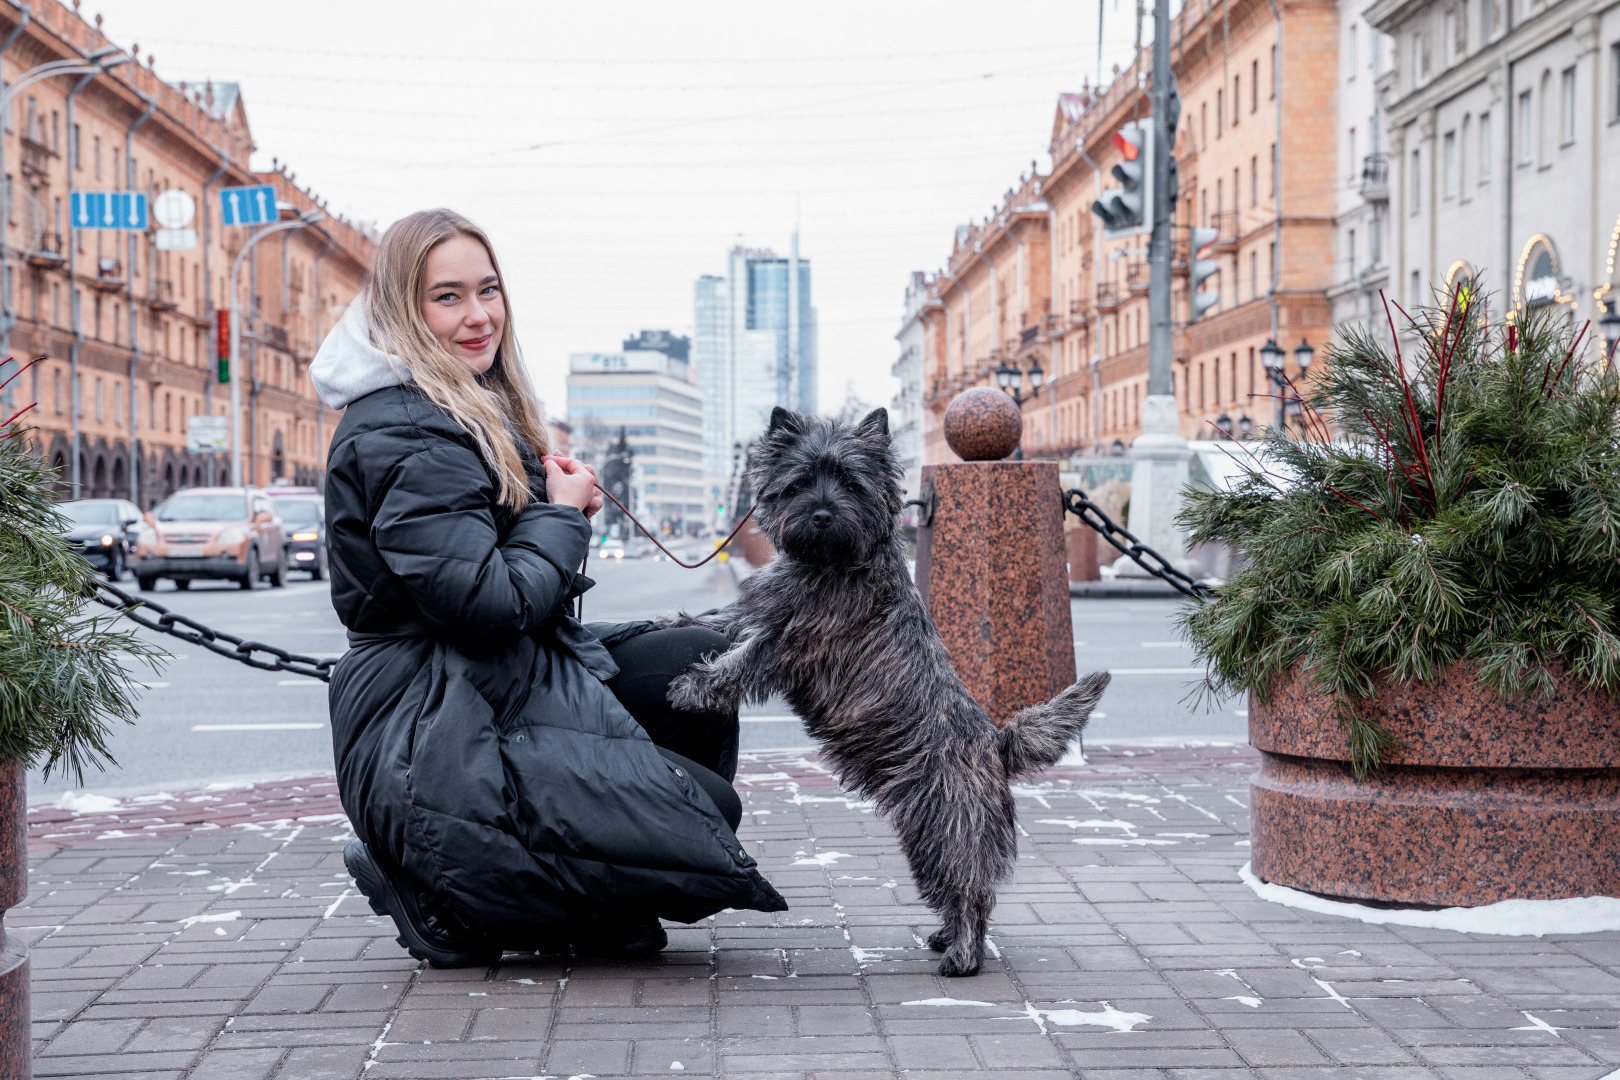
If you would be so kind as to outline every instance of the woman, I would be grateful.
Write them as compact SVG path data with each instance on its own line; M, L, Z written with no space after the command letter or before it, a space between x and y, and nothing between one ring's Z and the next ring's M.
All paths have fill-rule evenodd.
M571 601L594 583L579 573L600 499L590 467L553 453L518 350L500 270L487 236L465 219L442 208L406 216L382 236L369 285L322 345L309 373L327 405L346 410L330 447L326 495L332 598L352 645L334 669L329 696L341 798L358 837L344 853L349 869L377 912L392 916L410 953L439 967L489 963L504 949L633 953L659 950L667 942L658 917L690 922L727 907L775 911L787 907L736 840L741 804L729 783L736 765L737 717L675 713L663 698L669 681L700 655L728 647L724 639L700 628L654 629L651 623L584 626L570 616Z

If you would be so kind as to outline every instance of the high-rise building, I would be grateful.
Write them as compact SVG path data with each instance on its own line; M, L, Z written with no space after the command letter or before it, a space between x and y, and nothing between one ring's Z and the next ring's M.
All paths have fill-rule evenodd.
M733 450L763 433L773 407L780 406L812 414L817 407L816 311L812 303L810 263L799 257L796 233L786 258L770 250L735 247L729 251L726 276L704 275L695 283L692 355L704 393L704 467L713 487L724 489L732 471Z
M685 353L687 342L661 331L646 332L630 341L645 342L649 333L663 335L657 340L668 349L627 349L618 353L572 353L567 381L568 413L575 455L595 464L623 431L633 456L631 509L646 525L678 533L696 530L705 511L703 465L703 405L692 365L676 353Z

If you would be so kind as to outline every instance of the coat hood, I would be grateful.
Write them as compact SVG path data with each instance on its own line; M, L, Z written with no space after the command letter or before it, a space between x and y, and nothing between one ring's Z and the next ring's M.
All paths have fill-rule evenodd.
M350 303L343 317L323 341L309 369L310 378L324 403L332 409L342 409L358 399L378 390L411 382L412 378L404 362L397 356L378 348L373 342L365 314L366 302L363 294Z

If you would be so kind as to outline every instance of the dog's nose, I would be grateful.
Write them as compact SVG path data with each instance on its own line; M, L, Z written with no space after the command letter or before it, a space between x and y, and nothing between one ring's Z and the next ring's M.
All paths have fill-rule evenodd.
M823 509L818 509L812 513L811 520L814 526L819 529L824 529L830 525L833 519L833 515L830 511Z

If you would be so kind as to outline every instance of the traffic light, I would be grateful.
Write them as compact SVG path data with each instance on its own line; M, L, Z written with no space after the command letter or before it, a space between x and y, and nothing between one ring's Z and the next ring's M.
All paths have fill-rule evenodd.
M1199 257L1203 252L1216 241L1219 232L1214 228L1192 227L1190 231L1189 286L1189 324L1194 323L1207 311L1218 303L1220 298L1219 292L1200 291L1199 286L1220 269L1218 261Z
M1153 186L1153 126L1151 120L1131 122L1113 134L1112 141L1123 159L1112 167L1112 175L1124 186L1104 190L1091 207L1104 224L1103 234L1106 239L1118 239L1151 229L1154 193Z

